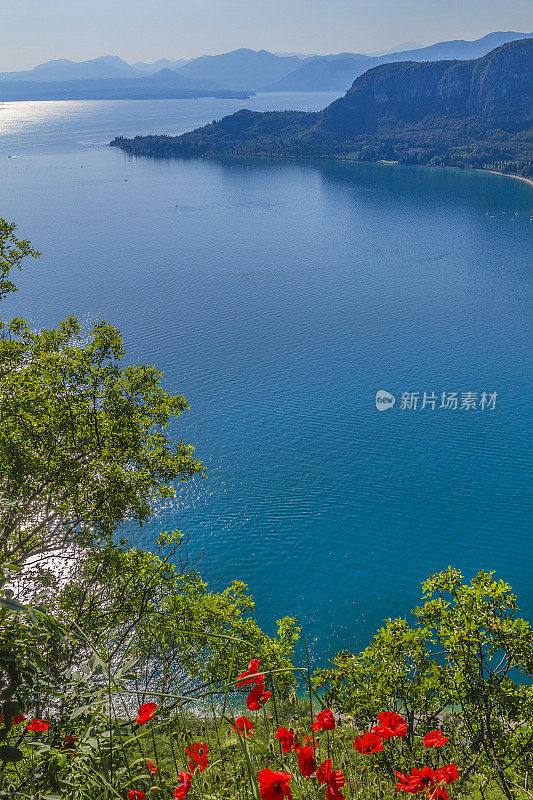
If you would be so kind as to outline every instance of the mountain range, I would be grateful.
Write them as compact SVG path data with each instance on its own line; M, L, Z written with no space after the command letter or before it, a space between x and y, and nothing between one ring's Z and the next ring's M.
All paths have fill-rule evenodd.
M533 34L510 32L494 32L474 41L457 40L437 43L426 47L374 56L344 53L334 56L324 56L309 60L280 80L264 87L271 91L346 91L356 78L368 70L381 64L405 61L415 61L419 62L445 60L468 60L481 57L496 48L512 41L533 36Z
M246 99L253 93L240 90L221 89L210 81L185 77L178 72L164 67L156 73L139 77L99 78L64 81L0 81L0 101L49 100L108 100L131 99L164 99L208 97Z
M68 82L94 80L147 78L167 69L194 83L179 83L180 90L192 92L199 89L198 80L204 88L255 91L293 92L298 91L346 91L356 77L379 64L403 61L430 61L454 59L464 60L481 57L493 49L511 41L533 36L529 34L510 31L491 33L474 41L449 41L412 49L375 55L348 53L320 56L308 56L272 53L265 50L255 51L243 48L224 54L172 61L161 59L151 64L140 62L131 65L116 56L106 56L77 63L63 59L46 62L31 70L0 73L0 87L8 83ZM67 87L67 92L82 91L84 86ZM21 97L28 97L28 86L20 88ZM92 92L99 90L95 84L87 88ZM108 95L114 90L107 86ZM17 90L12 89L10 94L15 95Z
M330 157L357 160L390 160L402 163L488 168L533 175L533 38L526 38L503 45L478 59L389 63L372 68L356 79L347 93L320 112L254 112L243 110L204 127L177 137L162 136L140 137L129 140L117 138L112 144L130 153L159 156L236 155L299 157Z

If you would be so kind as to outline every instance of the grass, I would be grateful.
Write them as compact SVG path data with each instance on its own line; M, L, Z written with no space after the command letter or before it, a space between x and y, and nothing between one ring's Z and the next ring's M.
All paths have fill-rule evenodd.
M311 724L309 712L300 700L295 705L278 707L277 714L261 712L247 713L254 726L253 734L248 738L236 735L229 721L222 721L216 711L202 718L182 714L168 726L162 726L154 738L148 730L142 732L141 738L131 746L131 758L139 757L156 763L159 769L158 776L150 776L143 763L139 763L133 788L147 790L150 783L160 786L163 792L177 784L179 770L190 771L185 748L195 742L206 744L209 750L208 765L204 772L194 772L188 800L258 800L256 778L261 769L281 770L292 774L291 787L294 800L324 800L325 788L314 778L305 778L300 775L296 752L282 753L281 746L275 737L279 721L284 726L293 728L297 736L309 735ZM349 722L337 727L334 732L319 731L316 735L317 766L328 758L332 759L334 769L342 769L346 780L342 793L349 800L388 800L405 797L397 791L392 769L408 758L406 741L389 739L387 754L362 755L352 747L358 732ZM449 786L450 800L504 800L504 795L495 787L485 789L483 795L470 789L460 792ZM444 747L437 752L427 753L428 760L435 766L447 763Z

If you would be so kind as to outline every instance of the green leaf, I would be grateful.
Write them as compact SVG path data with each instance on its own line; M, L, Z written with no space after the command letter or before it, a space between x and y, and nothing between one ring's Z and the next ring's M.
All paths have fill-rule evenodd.
M4 701L2 708L4 717L8 717L8 716L12 717L20 715L22 711L21 707L19 703L15 701Z
M22 752L19 748L13 746L7 745L0 745L0 759L4 762L16 763L22 760L24 756Z
M25 610L25 606L21 604L17 601L13 599L3 596L5 597L0 597L0 601L4 606L10 610L15 611L21 611Z

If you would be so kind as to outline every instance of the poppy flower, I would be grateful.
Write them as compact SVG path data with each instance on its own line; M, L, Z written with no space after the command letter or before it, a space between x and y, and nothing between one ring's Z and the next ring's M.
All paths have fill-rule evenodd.
M260 710L269 699L271 695L271 691L265 691L265 686L263 684L254 686L248 695L246 703L249 710Z
M413 768L410 775L405 776L408 781L407 786L401 790L407 793L416 794L422 792L428 792L427 796L432 800L437 795L431 791L442 781L440 773L436 770L429 767L422 767L421 769Z
M308 746L304 746L299 749L297 756L298 766L303 777L310 777L316 770L316 762L312 747Z
M236 685L238 689L246 685L250 685L254 683L261 685L264 681L264 674L258 674L259 664L259 659L252 659L249 664L248 669L238 677Z
M209 749L206 743L195 743L186 748L186 753L189 759L189 767L193 773L197 769L202 773L207 767L208 761L207 757Z
M327 730L331 730L335 729L335 720L332 712L329 708L319 712L316 716L316 721L312 725L312 730L317 731L322 729Z
M139 726L143 725L153 718L157 705L156 703L151 702L140 706L138 710L138 715L135 720Z
M292 800L290 785L292 774L280 771L272 771L269 769L264 769L259 772L258 777L260 788L260 795L263 800L281 800L286 797Z
M345 782L345 777L342 771L338 770L332 770L332 759L327 759L318 767L316 774L317 780L321 783L326 784L326 796L327 800L345 800L344 796L341 794L340 790L343 786Z
M397 791L404 792L409 792L410 775L407 776L400 772L394 771L395 776L398 778Z
M174 791L174 796L175 800L183 800L188 793L191 787L191 774L188 772L183 772L179 771L179 782L177 786Z
M133 790L128 791L127 796L127 800L145 800L145 793L141 791L131 789Z
M401 715L391 712L385 712L378 714L379 725L374 727L373 732L381 738L385 740L394 737L403 737L406 735L408 727L407 723Z
M150 771L151 772L155 774L158 772L158 767L150 761L146 761L147 766Z
M449 764L440 768L438 771L442 777L446 784L452 783L456 781L459 776L457 768L454 764Z
M22 715L18 715L13 717L12 721L12 725L16 725L26 720L26 717ZM4 724L4 715L2 714L0 718L1 723Z
M368 732L358 736L352 746L360 753L367 754L384 750L383 749L383 740L379 736L372 732Z
M436 730L428 733L424 736L423 741L424 746L428 748L437 747L441 747L446 744L450 737L443 736L442 731Z
M38 719L34 719L31 723L26 726L28 731L35 732L44 732L50 727L51 723Z
M346 800L345 796L342 795L340 791L344 785L345 781L345 776L341 770L333 770L329 778L326 790L326 800Z
M249 737L253 734L254 727L252 723L246 716L241 716L235 719L235 725L232 725L233 728L237 733L244 734Z
M294 738L294 732L291 728L289 731L286 727L279 727L276 734L275 733L275 738L281 743L282 753L285 754L289 752L294 749L297 749L297 745Z
M73 751L76 745L79 740L79 738L73 735L65 735L62 750L66 751L67 755L73 755Z
M328 759L321 763L317 770L316 776L318 781L321 783L327 783L332 770L332 759Z

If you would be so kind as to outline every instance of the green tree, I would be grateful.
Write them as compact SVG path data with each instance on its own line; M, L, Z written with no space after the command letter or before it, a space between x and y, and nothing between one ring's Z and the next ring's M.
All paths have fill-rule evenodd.
M15 223L9 223L5 220L0 218L0 299L10 292L17 291L17 287L9 278L11 270L16 269L22 269L22 261L27 257L39 258L40 253L33 248L27 239L19 240L15 233L17 227Z
M529 767L533 752L533 693L530 680L533 673L533 631L529 623L517 615L518 607L510 586L481 570L469 584L465 583L460 572L450 567L445 571L431 576L423 585L424 604L412 610L418 624L412 627L403 619L390 621L378 633L369 647L360 655L344 653L334 657L332 667L316 672L315 683L338 708L353 715L360 725L372 726L378 710L398 710L406 714L413 732L423 734L443 723L450 738L449 753L463 766L462 782L477 781L482 787L493 779L507 798L531 797Z
M126 654L137 661L135 685L130 687L140 703L144 695L153 692L172 693L190 691L203 681L212 685L225 684L246 668L251 658L258 657L264 670L270 670L278 689L283 689L293 683L292 656L299 629L292 618L278 621L278 635L270 638L258 625L253 616L255 605L243 582L235 581L222 592L212 592L198 572L189 567L185 540L176 532L160 535L154 553L110 540L102 547L87 548L73 557L67 578L49 573L47 586L42 587L42 575L37 582L39 600L67 630L81 630L88 640L98 644L98 652L110 665L121 662ZM57 673L72 667L90 655L85 640L76 642L60 643L51 660ZM21 593L29 597L31 586L21 581Z
M121 367L125 347L119 330L104 322L95 324L87 340L75 318L69 317L55 329L35 331L23 320L0 321L0 532L2 558L20 563L37 554L59 551L74 542L85 544L99 538L108 538L126 518L142 523L149 518L154 501L169 499L175 492L174 483L204 472L201 463L194 457L193 447L170 437L164 429L188 407L185 397L168 393L161 384L161 373L153 367L139 364ZM37 255L27 241L16 241L13 225L0 220L0 293L14 290L8 274L27 255Z

